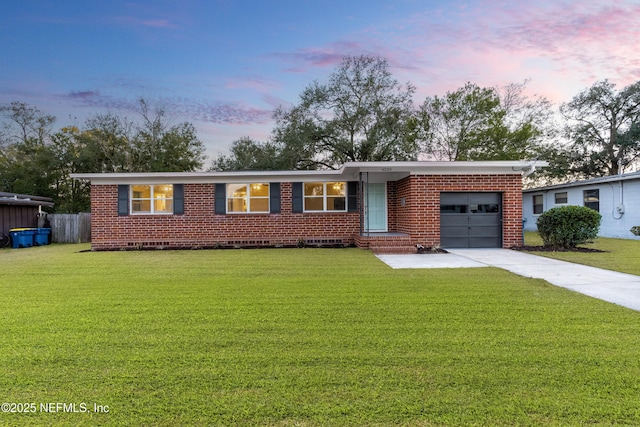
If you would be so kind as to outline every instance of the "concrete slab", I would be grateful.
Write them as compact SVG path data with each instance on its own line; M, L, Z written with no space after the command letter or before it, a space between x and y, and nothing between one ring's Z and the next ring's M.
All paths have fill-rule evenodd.
M504 269L525 277L538 278L545 280L552 284L629 308L640 311L640 276L628 274L567 262L506 249L453 249L448 252L485 264Z
M449 253L445 254L377 255L377 257L390 266L397 269L410 268L474 268L491 266L501 268L522 276L543 279L554 285L562 287L596 298L629 308L640 311L640 276L622 273L596 268L506 249L448 249Z
M486 264L472 260L466 257L448 253L450 254L381 254L375 255L392 268L397 269L410 269L433 268L468 268L487 267Z

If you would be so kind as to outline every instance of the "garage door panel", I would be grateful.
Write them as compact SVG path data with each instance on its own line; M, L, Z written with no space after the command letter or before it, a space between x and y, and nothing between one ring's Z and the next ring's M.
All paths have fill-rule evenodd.
M467 227L469 224L469 220L467 215L441 215L441 226L451 227L462 226Z
M500 237L500 236L496 231L496 227L494 226L478 226L468 230L468 233L469 237L480 236L491 236Z
M468 193L441 193L441 205L454 205L458 204L467 205L469 204Z
M484 214L494 214L500 212L500 205L497 203L485 203L481 204L472 204L468 205L468 212L479 215Z
M484 237L480 238L469 237L468 242L469 248L488 248L501 247L502 243L501 238L488 238ZM455 246L450 246L453 247Z
M463 227L445 227L440 229L445 231L444 235L448 236L449 237L467 237L469 236L468 227L467 226Z
M441 224L440 231L442 247L459 248L465 248L502 247L502 222L501 205L502 195L498 193L441 193L440 197L441 207L440 220Z
M500 204L501 202L501 195L498 193L465 193L468 194L468 200L469 204L483 204L487 203Z
M469 215L468 225L473 227L476 226L499 226L501 222L500 215Z

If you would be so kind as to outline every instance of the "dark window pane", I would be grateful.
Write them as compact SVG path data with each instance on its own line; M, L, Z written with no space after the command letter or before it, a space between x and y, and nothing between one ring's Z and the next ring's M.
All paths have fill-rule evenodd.
M477 205L471 205L469 210L473 213L499 213L499 205L497 204L481 204Z
M568 197L567 192L563 192L559 193L555 193L555 203L558 204L564 204L568 203Z
M599 190L597 189L595 190L587 190L583 191L584 205L586 207L599 211Z
M533 213L536 214L542 214L543 212L543 196L541 195L534 195L533 198Z

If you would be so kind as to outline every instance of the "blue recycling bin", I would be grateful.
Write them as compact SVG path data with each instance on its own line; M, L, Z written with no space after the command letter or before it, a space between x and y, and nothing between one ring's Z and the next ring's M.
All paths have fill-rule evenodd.
M36 228L33 240L33 244L37 246L48 245L49 241L49 234L51 233L51 229L47 228Z
M32 247L34 244L34 237L36 233L36 229L26 228L19 228L15 229L11 229L9 232L12 242L12 247L18 249L16 248L21 248Z

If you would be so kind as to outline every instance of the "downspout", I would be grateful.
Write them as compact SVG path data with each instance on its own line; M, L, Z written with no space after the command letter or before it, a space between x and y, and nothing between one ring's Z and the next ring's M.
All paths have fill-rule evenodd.
M360 205L359 214L359 228L360 236L363 236L364 228L364 196L363 177L363 173L359 172L359 207Z
M536 169L535 162L525 167L527 168L523 169L523 177L527 177L534 173Z
M623 181L619 181L620 188L619 195L619 202L616 206L615 196L614 198L615 191L614 187L612 183L607 183L611 187L612 193L612 210L611 215L614 220L619 220L623 217L624 213L624 198L623 185ZM616 213L620 214L616 217Z
M535 169L535 162L534 162L523 169L522 170L522 177L525 178L534 173ZM524 246L525 240L525 224L526 220L525 215L523 210L521 221L521 236L522 246ZM543 203L546 203L546 194L543 199ZM524 205L524 202L521 203ZM543 209L544 211L544 204Z
M616 209L620 215L620 217L622 217L624 213L624 202L623 185L624 181L620 179L619 184L620 182L620 202L617 208ZM622 159L619 159L618 162L619 164L618 169L619 175L623 175L623 173L624 163Z
M365 207L363 214L367 213L364 217L365 221L367 236L368 237L370 237L369 214L368 216L369 208L369 199L367 196L366 192L368 191L369 181L369 172L366 172L366 189L364 189Z

